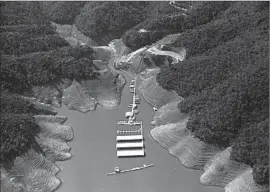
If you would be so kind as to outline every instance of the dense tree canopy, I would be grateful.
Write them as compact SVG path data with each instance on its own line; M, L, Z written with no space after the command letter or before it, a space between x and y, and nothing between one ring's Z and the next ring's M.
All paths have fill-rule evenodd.
M35 120L34 115L38 114L55 115L55 113L44 109L38 109L29 101L24 99L21 95L31 95L34 86L46 85L51 82L60 81L61 78L76 79L86 79L95 78L95 74L93 70L92 56L93 48L80 46L76 47L72 47L63 39L56 34L55 28L51 26L50 21L43 15L40 7L40 3L34 2L1 2L1 10L0 14L1 22L0 33L1 43L0 48L1 56L0 77L1 95L0 99L1 103L0 116L1 147L0 164L9 169L15 158L26 153L30 148L34 148L38 152L42 152L35 139L40 130L40 128ZM65 14L69 16L67 12Z
M92 71L92 49L88 47L70 47L68 43L57 35L55 29L42 14L39 3L33 2L28 2L15 4L13 2L9 3L4 3L1 7L1 16L6 14L10 15L27 17L28 23L15 23L12 21L17 18L9 18L10 23L1 22L1 32L0 30L1 44L0 48L1 50L1 80L0 78L1 89L6 89L12 92L23 94L31 89L32 86L43 85L52 81L58 80L60 78L67 78L71 79L78 78L91 78L94 73Z
M142 21L146 18L145 8L148 6L149 2L141 2L137 1L129 2L111 2L107 2L88 2L82 9L80 14L76 17L75 24L79 30L89 37L96 39L101 37L105 35L108 36L112 35L111 39L112 38L116 38L120 37L123 32L128 29Z
M5 165L7 164L11 164L17 156L18 156L22 155L28 151L34 141L33 142L34 138L39 131L39 127L35 122L34 118L31 116L27 114L1 113L0 126L1 136L1 150L0 163Z
M85 79L89 79L94 77L93 67L92 60L90 60L92 53L92 49L84 47L63 47L52 51L46 52L40 52L24 55L20 57L12 56L7 55L2 57L2 62L5 63L1 66L2 70L0 71L2 79L1 84L2 87L11 91L15 91L15 92L30 88L32 86L43 85L51 82L59 80L60 78L77 79L83 78Z
M177 10L179 11L172 10L166 14L161 14L157 11L153 16L147 19L143 22L137 25L126 32L122 37L122 39L126 46L132 49L137 49L143 46L152 44L164 36L171 33L179 33L185 31L183 30L191 29L199 25L205 24L210 21L219 13L227 8L230 4L230 2L197 2L191 9L186 12L182 10ZM149 32L140 32L140 29L144 29Z
M18 114L39 115L38 114L54 115L56 114L52 112L44 109L39 109L35 108L35 105L30 101L25 99L21 96L16 94L12 94L7 92L2 92L0 98L1 106L0 110L1 114L9 113Z
M68 46L67 42L56 34L55 28L50 25L50 20L62 24L75 24L81 32L92 38L102 38L106 35L109 40L122 36L124 44L134 50L146 45L150 45L169 33L183 33L172 45L176 47L184 47L187 51L187 59L173 67L169 65L164 65L159 57L152 57L148 67L152 66L152 61L162 68L157 77L158 84L168 90L174 90L181 96L185 97L184 101L179 104L180 111L189 113L189 120L186 127L198 138L205 142L224 148L232 146L232 159L252 166L254 179L258 184L266 184L269 179L269 111L269 2L177 2L173 4L165 2L95 2L1 2L0 33L1 43L0 47L1 57L0 83L2 92L1 99L1 163L6 164L13 161L16 157L23 154L36 143L35 138L39 130L39 126L35 123L33 115L38 114L50 114L45 111L37 110L34 105L13 93L22 94L28 93L33 87L59 81L61 78L76 79L90 79L96 77L92 60L93 49L84 46L72 47ZM144 58L144 63L150 61Z
M50 1L52 2L48 1L46 2L42 2L40 3L44 14L52 21L61 24L73 24L75 18L83 7L86 2L82 1L60 1L56 2Z
M234 160L246 163L253 167L253 175L256 182L262 184L267 184L269 177L269 162L268 154L269 143L268 139L269 131L268 119L269 115L269 24L269 9L263 5L268 4L264 2L237 2L228 7L217 15L216 19L210 20L201 18L203 25L193 26L185 26L193 29L185 31L177 40L173 45L179 47L185 47L188 51L188 58L174 67L160 69L162 70L157 76L158 83L164 88L170 90L176 90L179 95L187 98L179 104L180 111L189 113L190 117L186 127L191 130L195 136L205 142L217 145L222 148L232 146L233 151L231 156Z
M257 183L264 184L269 182L269 125L269 120L267 117L266 120L251 125L245 129L239 134L239 138L233 143L233 147L232 158L245 163L253 166L253 170L254 178Z

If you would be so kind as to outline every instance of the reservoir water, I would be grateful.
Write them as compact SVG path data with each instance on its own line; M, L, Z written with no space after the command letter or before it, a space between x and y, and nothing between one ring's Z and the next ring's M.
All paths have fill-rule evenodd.
M124 120L124 114L128 110L127 106L132 100L132 96L129 92L128 84L132 78L125 74L127 84L123 90L121 102L120 106L114 109L110 109L98 108L97 110L86 113L81 113L77 111L68 110L66 106L57 109L59 115L68 116L67 124L72 125L75 137L69 144L72 148L71 152L73 156L70 160L56 163L62 170L59 175L63 182L62 186L56 191L61 192L154 192L224 192L224 188L204 186L199 182L199 177L203 172L186 168L174 157L169 154L166 150L152 140L149 132L153 127L150 123L152 119L154 112L151 106L141 99L141 103L138 107L140 112L137 116L136 120L143 120L143 125L144 131L146 156L142 158L117 158L115 146L116 128L118 120ZM121 169L126 169L151 163L155 164L153 167L138 171L111 176L107 176L107 172L112 172L115 166L120 166Z

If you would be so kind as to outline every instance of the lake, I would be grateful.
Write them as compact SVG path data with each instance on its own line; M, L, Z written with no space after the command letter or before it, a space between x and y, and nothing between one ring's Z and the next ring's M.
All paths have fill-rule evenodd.
M59 115L68 116L67 124L72 125L75 135L74 140L69 143L72 148L71 152L73 156L70 160L62 162L57 162L57 164L62 170L58 176L63 182L62 186L56 191L61 192L153 192L224 192L224 188L204 186L199 182L200 175L204 172L186 168L174 157L169 154L170 153L152 140L149 131L154 127L150 125L154 112L152 107L145 102L140 94L141 99L141 103L138 107L140 112L136 117L137 120L143 120L143 127L144 131L146 156L142 158L117 158L115 146L117 120L124 120L125 111L128 111L128 105L132 100L132 96L129 90L129 84L131 77L125 75L127 82L122 94L121 104L116 108L112 109L98 108L97 110L86 113L81 113L77 111L68 110L66 106L56 109ZM155 164L154 167L132 172L111 176L107 176L107 172L112 172L115 166L120 166L121 169L126 169L151 163Z

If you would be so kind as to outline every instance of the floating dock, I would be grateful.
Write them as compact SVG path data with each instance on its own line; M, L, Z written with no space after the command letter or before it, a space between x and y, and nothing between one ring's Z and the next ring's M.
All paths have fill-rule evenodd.
M141 157L145 156L144 148L140 148L142 149L122 150L117 150L117 157Z
M143 140L143 135L141 134L139 135L132 135L118 136L116 137L116 141L118 142L121 141L119 142L124 141L130 141Z
M130 172L139 170L147 168L154 166L154 164L150 164L146 165L144 164L143 166L139 167L137 167L129 169L116 171L109 173L107 173L108 176L122 173Z
M135 109L140 102L140 99L138 95L136 95L136 82L137 78L135 78L135 79L131 81L130 88L130 92L134 93L133 94L132 99L132 103L130 103L128 107L131 108L131 111L125 112L125 117L129 119L126 121L119 121L116 123L120 126L129 126L124 128L117 130L116 141L116 145L117 157L140 157L145 156L144 142L143 129L142 124L144 123L141 121L135 121L136 115L139 111Z
M140 121L127 121L121 120L116 123L119 125L130 125L131 126L136 125L140 125L143 123Z
M116 144L116 148L118 149L133 148L143 148L144 146L144 142L142 141L138 142L130 142L128 143L124 142L126 143L121 142Z

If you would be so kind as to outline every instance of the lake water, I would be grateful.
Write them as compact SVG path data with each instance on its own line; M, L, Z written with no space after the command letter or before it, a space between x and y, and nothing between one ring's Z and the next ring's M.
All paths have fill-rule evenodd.
M127 83L123 91L121 105L114 109L98 109L85 114L77 111L68 110L66 106L58 109L59 115L68 116L67 124L71 124L74 130L75 137L73 141L69 143L72 148L73 157L67 161L57 163L62 170L59 175L63 182L62 186L56 191L61 192L153 192L224 192L224 188L203 186L198 180L202 172L186 168L174 157L169 155L168 151L163 148L152 140L149 132L153 127L150 123L154 113L151 106L142 99L138 108L140 112L137 116L136 120L143 120L143 127L144 131L146 156L142 158L117 158L115 146L116 128L116 124L118 120L124 120L124 114L128 110L127 106L133 99L128 87L131 78L126 75ZM154 167L132 172L111 176L107 176L107 172L112 172L115 166L120 166L121 169L126 169L150 163L155 164Z

